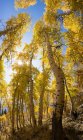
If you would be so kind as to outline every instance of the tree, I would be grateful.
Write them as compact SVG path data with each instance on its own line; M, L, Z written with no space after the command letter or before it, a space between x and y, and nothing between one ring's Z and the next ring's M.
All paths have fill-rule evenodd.
M65 92L69 94L71 102L72 109L73 113L75 110L75 106L72 97L78 92L79 88L76 87L76 76L77 72L74 72L78 69L79 73L83 71L79 71L80 66L83 62L82 51L83 53L83 27L82 23L83 21L82 15L83 13L83 4L82 0L44 0L45 5L46 5L44 14L41 20L37 22L34 28L33 38L32 43L28 45L26 44L23 50L23 53L20 53L16 60L22 61L22 65L14 64L13 71L15 72L11 81L10 86L10 91L12 95L12 133L14 130L25 126L25 121L29 118L34 129L37 124L37 118L38 120L38 125L42 126L46 110L48 118L48 112L49 105L50 101L48 101L50 96L52 101L52 94L53 96L53 102L52 107L53 105L52 120L52 140L64 140L65 138L63 131L62 122L62 118L64 106ZM0 87L3 93L4 92L3 85L5 86L2 73L3 72L2 65L2 57L4 58L6 57L10 59L10 55L14 56L16 47L20 45L22 37L30 23L30 17L24 13L17 15L17 17L13 17L6 22L6 26L4 30L0 31L0 36L5 36L1 45L0 64L1 71L0 72L0 77L2 77L2 83L0 80ZM16 8L26 8L36 3L36 0L15 0L15 4ZM33 65L34 58L38 55L41 50L43 51L42 64L42 71L38 71ZM83 87L82 79L79 74L79 82ZM49 70L53 72L53 76L52 74L50 78ZM45 63L49 60L49 64ZM26 119L26 114L28 114ZM66 86L66 91L65 89Z
M24 33L26 32L30 24L30 19L29 15L25 14L27 13L24 13L20 14L16 17L11 17L11 19L6 22L6 28L2 31L0 31L0 36L5 35L5 37L1 45L1 48L0 49L2 52L0 56L0 60L1 60L3 56L8 57L10 57L12 53L16 52L15 51L15 47L16 49L17 45L19 45Z
M40 95L39 102L39 111L38 124L40 127L42 124L43 116L43 112L44 108L43 110L44 106L44 96L46 89L48 85L49 78L49 74L48 69L46 69L44 61L45 59L45 49L43 45L43 47L42 54L43 52L42 56L43 54L42 59L42 73L39 73L38 78L38 84L39 86L38 87Z
M17 127L17 129L24 126L25 124L25 117L24 113L27 105L28 105L28 109L31 116L32 121L33 125L34 127L35 125L35 123L33 119L33 114L35 118L35 113L31 111L33 110L31 109L35 109L31 107L33 107L32 104L34 105L33 99L32 95L29 95L33 93L29 89L34 87L31 87L30 82L30 65L28 64L23 63L25 64L23 64L21 66L16 64L14 64L13 68L14 72L16 72L13 76L13 77L10 84L10 91L12 94L12 129L14 133L15 127ZM34 78L35 78L37 71L34 67L32 67L33 71L33 74Z
M46 45L47 49L49 63L54 75L56 79L56 83L57 87L55 103L54 105L55 107L53 115L53 120L56 120L54 121L53 122L53 140L60 139L60 140L62 139L63 140L63 137L62 122L63 107L64 105L64 93L65 95L64 86L64 75L63 71L56 63L54 59L53 53L52 50L52 46L54 42L52 44L52 42L54 38L52 35L53 31L53 28L51 29L45 26L45 24L41 21L39 21L35 26L34 35L38 42L37 43L40 41ZM55 32L55 27L54 30Z
M23 50L23 53L20 53L18 57L19 60L20 58L21 62L22 60L25 65L27 61L29 69L29 75L26 76L29 76L29 81L26 82L28 82L28 86L27 89L28 87L28 91L29 93L28 92L29 96L29 107L30 109L29 110L31 122L33 127L37 126L36 125L35 111L34 106L34 81L33 81L37 72L38 72L36 68L34 68L32 62L35 56L35 51L36 53L37 49L34 45L34 43L29 44L31 45L26 44Z

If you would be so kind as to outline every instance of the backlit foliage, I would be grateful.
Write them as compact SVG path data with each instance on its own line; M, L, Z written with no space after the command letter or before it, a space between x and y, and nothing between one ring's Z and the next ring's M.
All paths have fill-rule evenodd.
M28 29L30 25L30 19L29 15L28 15L25 13L21 13L20 15L19 13L17 17L11 17L11 19L6 22L6 29L12 29L8 32L7 32L5 37L2 43L1 47L2 55L7 56L5 57L11 56L11 53L14 53L15 49L17 46L18 45L20 45L22 37L23 37L23 35Z

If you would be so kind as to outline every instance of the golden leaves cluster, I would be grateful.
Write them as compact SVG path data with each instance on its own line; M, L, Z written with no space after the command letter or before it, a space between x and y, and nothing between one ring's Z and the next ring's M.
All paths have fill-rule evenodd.
M36 4L36 0L15 0L15 4L16 8L26 8L35 4Z

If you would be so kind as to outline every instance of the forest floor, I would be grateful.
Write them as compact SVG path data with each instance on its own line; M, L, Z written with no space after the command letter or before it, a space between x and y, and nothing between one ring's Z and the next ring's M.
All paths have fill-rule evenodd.
M68 139L69 140L83 140L83 105L82 105L78 108L77 113L78 111L78 115L77 119L72 119L71 117L67 117L63 119L63 127L66 135Z
M16 132L15 133L12 137L6 130L4 132L4 129L1 133L0 131L0 140L52 140L52 138L51 125L49 128L49 125L43 125L45 126L37 127L34 129L30 126L26 126L25 128L18 129L20 130ZM69 116L64 118L64 115L63 118L63 123L64 133L65 133L67 138L64 140L83 140L83 105L79 106L81 107L78 107L77 113L78 111L78 115L77 119L73 119Z

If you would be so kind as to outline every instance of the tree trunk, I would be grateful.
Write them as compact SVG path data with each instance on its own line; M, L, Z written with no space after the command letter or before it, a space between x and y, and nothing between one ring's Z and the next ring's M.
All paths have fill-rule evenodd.
M44 93L44 89L40 89L42 90L40 94L39 109L39 113L38 124L40 127L42 125L43 113L43 103Z
M71 112L71 117L73 117L73 112L76 111L76 110L73 99L71 95L67 85L66 78L65 79L65 83L66 89L70 98L71 102L71 110L70 114Z
M30 86L29 84L30 88L29 94L30 102L30 115L32 119L33 126L35 127L36 125L36 121L34 108L33 95L33 85L32 72L32 61L33 55L30 59L30 81L29 82Z
M21 110L22 118L22 122L23 128L25 126L25 122L24 113L24 102L23 97L22 95L21 102Z
M22 124L21 117L21 96L20 94L19 105L19 127L22 128Z
M52 120L52 140L64 140L64 135L62 125L62 117L58 119L57 119L55 110L53 113Z
M43 79L42 77L43 82L42 85L43 83L41 90L39 102L39 112L38 125L41 126L42 125L43 113L43 102L45 89L44 78L44 74L45 70L44 65L44 61L42 62L43 74ZM43 48L43 58L44 56L44 52L45 54L44 46Z
M52 123L52 127L53 139L51 140L64 140L63 134L62 121L63 110L64 104L64 97L65 93L64 86L64 74L61 68L56 64L53 56L52 47L49 42L48 37L47 40L47 45L48 57L50 65L56 79L56 86L57 90L56 94L55 105L54 103L55 108L53 114Z
M47 110L47 114L46 112L47 116L46 114L48 120L49 116L49 111L48 113L49 107L49 94L47 92L47 104L46 106Z
M15 92L13 96L13 100L12 105L13 103L12 108L12 121L11 119L12 123L11 121L12 125L12 134L14 134L15 128Z
M16 125L18 131L19 128L19 91L17 96L16 103Z
M18 84L17 82L17 87L16 87L12 96L12 121L11 119L12 123L11 121L12 127L12 134L14 134L15 130L15 107L16 97L16 93L18 88Z

